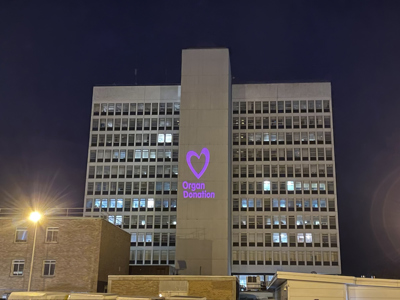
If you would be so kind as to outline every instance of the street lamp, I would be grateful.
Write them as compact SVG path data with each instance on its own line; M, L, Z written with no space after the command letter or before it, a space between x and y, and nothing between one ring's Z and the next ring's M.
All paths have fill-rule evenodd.
M31 287L32 273L33 269L33 265L35 250L36 239L37 231L37 224L41 217L41 214L38 212L32 212L29 217L30 220L35 223L34 237L32 253L31 260L30 271L29 276L28 287L27 291L29 292Z

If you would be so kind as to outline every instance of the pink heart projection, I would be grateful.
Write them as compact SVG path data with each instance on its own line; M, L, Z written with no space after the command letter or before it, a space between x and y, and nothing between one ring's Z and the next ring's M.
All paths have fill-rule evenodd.
M209 164L210 156L209 150L207 148L203 148L200 153L201 154L198 154L194 151L188 151L187 155L186 156L187 163L190 169L197 179L200 179L206 170ZM202 154L205 156L205 160L204 165L201 171L198 174L192 165L191 161L191 157L194 156L198 158L199 160Z

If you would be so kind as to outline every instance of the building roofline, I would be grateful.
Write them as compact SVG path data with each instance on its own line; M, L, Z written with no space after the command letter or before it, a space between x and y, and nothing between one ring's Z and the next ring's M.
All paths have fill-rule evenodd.
M132 84L123 84L125 83L118 84L112 83L114 84L97 84L93 85L94 89L96 87L172 87L181 86L181 84L179 83L168 83L150 84L136 84L138 85Z
M267 289L275 289L281 285L287 280L302 281L318 282L323 283L333 283L351 285L373 286L386 287L400 287L400 280L394 279L389 279L365 278L349 276L336 275L314 274L306 273L288 272L278 271L274 276L267 287Z

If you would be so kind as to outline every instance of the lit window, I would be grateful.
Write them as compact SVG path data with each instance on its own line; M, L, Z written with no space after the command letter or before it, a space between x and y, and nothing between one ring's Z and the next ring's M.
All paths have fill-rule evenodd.
M312 182L311 185L312 191L317 191L318 189L318 183L316 182Z
M112 224L116 223L115 222L115 217L113 216L108 216L108 221Z
M270 191L271 187L270 185L270 181L264 181L264 191Z
M15 238L15 242L27 242L27 238L28 232L26 228L17 228L16 231Z
M303 224L303 216L301 215L297 215L297 219L296 223L298 226L302 226Z
M302 233L298 233L297 235L297 239L298 243L304 243L304 234Z
M44 260L43 263L43 276L54 276L55 272L55 265L56 261L54 260Z
M294 191L294 181L287 181L287 190L290 191Z
M282 244L283 243L287 243L287 233L281 233L280 236Z
M154 199L153 198L149 198L147 202L147 208L154 208Z
M172 141L172 134L165 134L165 142L167 143L171 143ZM161 143L163 142L160 142L160 139L159 142ZM159 135L160 137L160 134Z
M108 207L113 208L115 209L116 201L115 199L110 199L110 206Z
M306 243L312 243L312 233L306 233L305 235L305 239Z
M55 227L48 227L46 231L46 243L57 243L58 241L58 236L59 228Z
M280 242L280 238L279 235L281 234L277 233L273 233L273 243L279 243Z
M243 208L247 208L247 199L242 199L242 203L241 207Z
M286 208L286 200L285 199L281 199L280 202L279 206L280 204L280 208ZM282 217L284 217L283 215Z
M164 134L158 134L158 143L164 143Z

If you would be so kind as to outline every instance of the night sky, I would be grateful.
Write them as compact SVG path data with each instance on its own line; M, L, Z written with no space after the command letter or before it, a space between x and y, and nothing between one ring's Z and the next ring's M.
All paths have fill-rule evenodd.
M137 85L180 84L181 49L197 47L226 47L230 49L233 83L297 82L330 81L332 85L340 233L343 274L400 278L400 184L400 117L400 1L194 1L101 1L30 1L0 0L0 207L20 207L39 200L49 206L83 207L92 89L96 85L133 85L135 81L134 69L138 70Z

